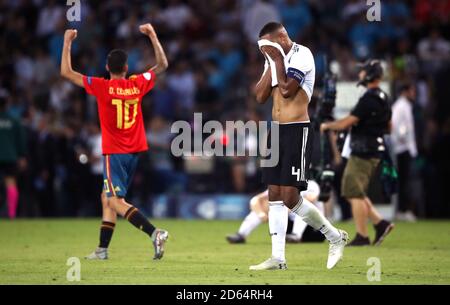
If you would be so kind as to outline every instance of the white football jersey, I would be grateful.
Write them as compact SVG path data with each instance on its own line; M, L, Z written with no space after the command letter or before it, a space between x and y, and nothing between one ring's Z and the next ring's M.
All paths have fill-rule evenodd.
M288 77L296 79L299 83L300 87L306 92L310 101L313 94L315 79L315 64L313 55L309 48L299 44L294 43L290 51L284 57L286 72ZM276 78L276 74L275 69L272 69L272 87L278 86L278 81ZM264 73L269 67L269 63L266 59ZM269 58L271 67L275 63L270 59Z

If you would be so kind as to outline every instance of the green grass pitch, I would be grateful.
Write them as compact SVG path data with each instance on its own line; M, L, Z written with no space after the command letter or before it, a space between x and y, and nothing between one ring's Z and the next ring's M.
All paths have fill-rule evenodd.
M244 245L227 245L224 236L237 230L239 221L202 221L156 220L155 225L170 230L171 236L166 249L166 255L162 261L152 261L153 249L147 237L123 220L118 223L110 248L110 259L106 261L86 261L82 258L97 245L99 220L36 220L0 221L0 284L74 284L66 280L67 262L68 257L79 257L81 261L81 284L450 284L450 222L438 221L419 222L415 224L399 223L381 247L347 248L342 262L334 270L326 270L327 243L287 245L288 271L248 272L249 265L259 263L270 255L270 242L267 225L260 226ZM371 282L367 281L367 259L375 256L381 260L381 282ZM338 224L353 236L354 232L352 223Z

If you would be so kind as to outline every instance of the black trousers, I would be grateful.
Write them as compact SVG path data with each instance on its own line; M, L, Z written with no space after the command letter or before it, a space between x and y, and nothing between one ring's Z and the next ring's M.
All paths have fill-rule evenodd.
M410 195L410 190L409 186L410 176L411 170L412 158L409 152L405 152L403 153L397 154L397 163L399 180L398 181L398 212L405 212L412 209L412 201Z

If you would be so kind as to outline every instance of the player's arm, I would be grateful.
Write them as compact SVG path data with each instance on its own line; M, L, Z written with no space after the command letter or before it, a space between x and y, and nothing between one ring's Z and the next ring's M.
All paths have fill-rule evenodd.
M140 28L141 33L148 36L153 46L155 54L156 61L156 65L150 68L150 70L154 71L155 74L159 74L167 70L168 66L168 61L166 55L162 46L153 27L150 23L146 23L148 24L141 25Z
M64 40L64 44L62 53L61 66L61 76L67 79L73 83L81 87L84 87L83 80L83 75L77 72L72 69L71 60L71 48L73 40L77 37L77 30L69 29L65 31Z
M284 61L284 57L282 55L279 50L274 47L268 46L263 46L262 51L268 55L275 63L276 73L278 81L278 86L280 90L281 95L285 98L290 98L296 95L299 89L299 82L293 78L287 77Z
M357 116L353 115L348 115L348 116L339 120L331 122L322 123L320 128L322 133L328 130L333 130L337 131L346 130L348 129L359 122L359 118Z
M256 84L255 91L256 99L259 104L264 104L270 96L272 91L272 87L271 84L272 82L271 71L270 67L267 67L258 83Z

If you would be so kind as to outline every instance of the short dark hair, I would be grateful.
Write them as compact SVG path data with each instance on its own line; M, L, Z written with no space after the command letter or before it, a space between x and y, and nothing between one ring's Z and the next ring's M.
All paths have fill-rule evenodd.
M128 57L127 53L125 51L118 49L116 49L111 51L108 55L107 59L107 63L109 70L110 73L115 74L120 74L124 72L125 72L125 66L127 65Z
M399 86L399 89L400 93L403 93L411 89L414 85L411 81L407 80L402 82L401 82Z
M259 34L259 38L260 38L268 34L270 34L277 30L281 29L283 26L281 23L277 22L269 22L262 28Z

